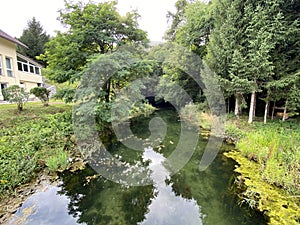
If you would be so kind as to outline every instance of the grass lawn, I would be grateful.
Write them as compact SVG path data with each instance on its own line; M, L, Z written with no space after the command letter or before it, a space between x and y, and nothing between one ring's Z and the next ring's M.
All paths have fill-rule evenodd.
M30 102L26 103L23 111L19 112L17 108L16 104L0 104L0 128L8 127L16 125L20 123L22 123L28 120L35 119L41 117L45 115L60 113L71 110L72 109L72 105L57 101L52 101L50 102L48 107L44 107L42 103L38 101L39 102Z

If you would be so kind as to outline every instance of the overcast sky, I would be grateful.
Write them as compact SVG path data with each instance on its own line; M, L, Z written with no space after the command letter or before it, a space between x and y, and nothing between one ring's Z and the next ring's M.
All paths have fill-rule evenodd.
M1 2L0 15L0 29L14 37L20 37L24 28L27 26L27 22L34 17L39 21L48 34L54 36L56 30L62 30L60 23L57 20L58 14L57 10L64 8L64 0L6 0ZM141 16L139 24L142 29L148 32L148 37L153 41L161 41L165 31L167 28L167 21L166 17L167 11L174 11L174 7L176 0L118 0L118 8L121 14L123 14L136 8ZM105 0L94 0L94 2L102 2ZM88 2L88 0L83 1Z

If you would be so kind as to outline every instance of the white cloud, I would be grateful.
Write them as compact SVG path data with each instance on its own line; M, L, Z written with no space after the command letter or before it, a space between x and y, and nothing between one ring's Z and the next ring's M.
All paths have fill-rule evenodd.
M136 8L141 16L140 27L148 32L149 38L154 41L160 41L165 32L167 28L167 20L166 16L168 11L173 11L175 7L174 7L176 0L119 0L118 2L120 13L125 13L123 12L129 11Z
M26 26L28 21L34 17L41 23L48 34L54 35L54 30L61 30L62 28L57 19L59 15L58 10L64 7L64 0L28 0L24 1L16 0L9 0L1 2L0 24L0 28L12 36L19 37ZM167 27L167 22L166 15L168 10L173 11L176 0L118 0L118 8L121 14L132 10L137 9L142 18L139 20L140 28L147 31L150 39L154 41L160 41ZM94 2L104 2L100 0L94 0Z

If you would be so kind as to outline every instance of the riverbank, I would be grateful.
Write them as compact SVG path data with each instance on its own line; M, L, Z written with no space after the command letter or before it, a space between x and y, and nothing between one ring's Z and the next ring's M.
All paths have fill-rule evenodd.
M156 190L156 185L144 186L134 186L120 185L102 176L97 175L88 165L86 169L75 172L65 171L59 174L60 182L58 188L48 190L42 193L35 193L26 200L14 215L15 218L35 224L58 224L62 221L76 220L81 223L92 223L96 221L101 224L138 224L145 220L145 224L158 223L150 220L149 215L153 215L153 219L160 218L165 219L158 224L199 224L199 219L204 223L211 224L233 225L248 224L265 224L264 220L260 213L237 205L236 197L230 191L235 163L220 153L210 167L204 171L199 171L199 159L205 150L208 141L200 136L198 144L193 155L181 171L171 176L163 182L159 182L160 187L164 187L164 190ZM166 110L158 110L147 118L143 117L137 118L131 126L132 132L142 139L149 137L149 121L158 117L168 122L168 129L165 137L160 145L161 149L155 155L167 158L177 147L178 136L181 132L181 123L177 118L176 110ZM121 143L112 141L114 144L108 146L107 150L115 156L130 164L139 166L144 153L139 151L133 151ZM188 209L188 202L192 203L196 210ZM233 147L225 144L226 152ZM180 213L174 213L174 208ZM198 221L193 223L192 219ZM62 199L57 201L54 199ZM189 221L182 221L184 219Z
M39 102L26 103L24 111L19 112L14 104L4 104L0 105L0 165L0 176L0 223L4 222L18 207L26 197L37 190L44 181L55 181L55 171L69 167L68 161L74 154L74 142L72 134L71 121L72 116L71 112L72 106L57 102L51 102L49 106L45 107Z
M235 170L239 175L235 182L240 192L238 193L241 204L245 204L262 212L269 220L269 224L274 225L278 225L287 224L285 225L299 224L300 220L300 130L299 121L285 121L287 122L278 121L270 122L265 125L259 121L252 124L248 124L246 118L242 117L238 119L232 117L227 120L226 127L226 138L235 144L236 150L225 154L225 156L234 159L239 165Z
M32 102L27 103L23 111L17 111L15 104L4 104L0 105L0 165L0 224L5 223L15 212L24 201L28 197L42 188L44 183L50 184L57 181L57 172L68 171L74 172L85 168L85 162L77 149L74 135L72 119L72 105L59 102L50 102L49 106L45 107L39 102ZM144 113L144 111L134 113L134 117Z
M241 116L238 118L231 114L227 116L225 128L224 141L235 145L235 150L223 154L227 157L236 161L238 165L235 171L238 175L235 184L240 203L249 207L260 211L264 214L271 225L280 225L284 224L289 225L299 225L300 221L300 121L296 119L292 119L283 122L277 118L276 120L263 124L263 119L258 117L253 123L249 124L247 116ZM201 135L205 131L209 131L215 117L211 115L208 109L206 112L197 105L188 105L181 113L184 119L193 124L198 124L202 129ZM197 121L189 119L198 117ZM204 134L208 136L214 134Z

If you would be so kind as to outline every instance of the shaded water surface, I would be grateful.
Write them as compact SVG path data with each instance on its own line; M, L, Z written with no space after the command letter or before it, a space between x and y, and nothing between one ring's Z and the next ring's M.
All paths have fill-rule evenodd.
M17 212L15 220L10 223L15 224L18 218L24 224L36 225L47 224L76 224L99 225L189 225L248 225L267 224L259 213L238 206L231 189L231 185L234 178L234 162L223 156L221 151L210 167L204 171L199 171L199 163L207 141L201 138L196 150L188 164L178 173L171 176L169 171L164 167L164 161L172 152L176 146L180 132L180 125L176 113L172 110L164 110L156 112L153 116L160 116L168 126L167 135L160 147L154 150L150 147L145 148L144 152L131 151L117 141L109 146L110 152L133 164L140 161L147 162L154 185L139 187L129 187L114 183L98 175L89 167L82 171L78 171L74 173L66 172L60 175L62 181L58 187L51 186L44 192L37 193L29 198ZM142 118L132 122L132 130L138 137L147 138L150 134L148 124L151 118ZM231 146L223 146L225 149Z

